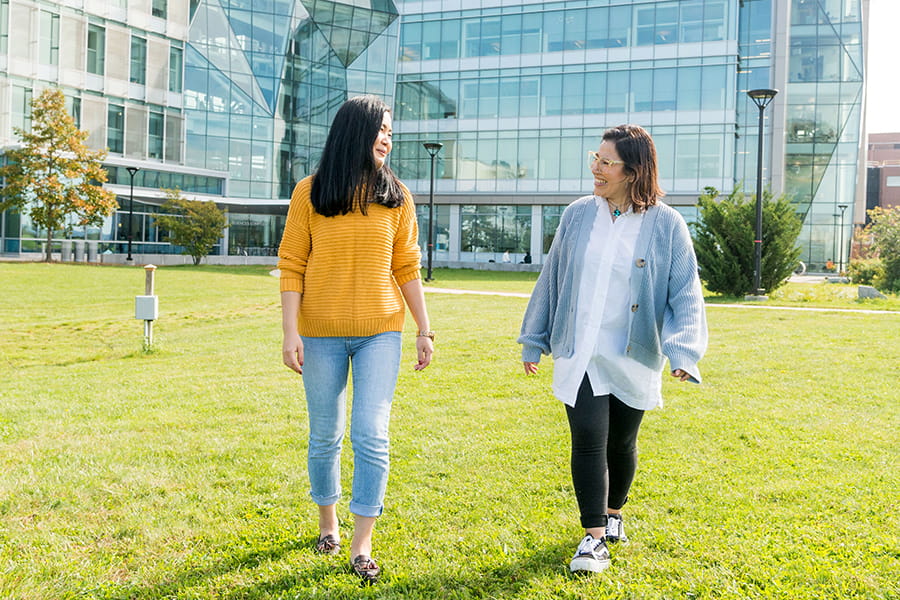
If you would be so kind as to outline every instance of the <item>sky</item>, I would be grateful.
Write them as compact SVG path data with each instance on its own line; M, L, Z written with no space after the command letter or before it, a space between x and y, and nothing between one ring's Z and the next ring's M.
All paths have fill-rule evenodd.
M869 41L866 128L868 133L900 133L900 33L897 26L900 21L900 0L870 0Z

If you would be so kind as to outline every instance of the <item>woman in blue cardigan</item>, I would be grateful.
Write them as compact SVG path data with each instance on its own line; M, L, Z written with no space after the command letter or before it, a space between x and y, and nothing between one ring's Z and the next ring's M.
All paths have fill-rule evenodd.
M644 411L661 406L661 374L667 358L673 378L700 383L699 361L708 344L703 296L689 230L678 212L658 200L664 195L658 185L656 149L649 134L637 125L623 125L606 130L598 150L588 154L595 192L567 206L525 313L519 340L526 374L536 374L542 353L554 357L553 394L565 404L572 438L571 470L584 535L569 566L572 572L600 572L609 566L610 558L607 542L626 542L621 512L637 467L637 435Z

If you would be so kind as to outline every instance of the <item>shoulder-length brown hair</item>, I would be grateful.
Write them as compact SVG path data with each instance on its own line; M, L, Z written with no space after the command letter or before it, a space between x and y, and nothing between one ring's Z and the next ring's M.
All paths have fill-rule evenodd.
M654 205L666 194L658 185L658 167L656 150L652 138L646 130L638 125L624 124L606 130L602 137L603 141L609 141L613 143L619 156L624 163L623 168L630 181L627 192L629 200L636 212L643 212L649 207Z

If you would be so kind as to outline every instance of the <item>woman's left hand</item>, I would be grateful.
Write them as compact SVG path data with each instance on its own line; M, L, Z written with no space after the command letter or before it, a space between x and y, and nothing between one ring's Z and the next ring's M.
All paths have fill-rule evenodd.
M685 371L681 369L676 369L671 372L671 376L678 378L683 382L692 379L692 375Z
M426 336L417 336L416 340L417 360L417 364L413 367L417 371L422 370L429 366L434 352L433 340Z

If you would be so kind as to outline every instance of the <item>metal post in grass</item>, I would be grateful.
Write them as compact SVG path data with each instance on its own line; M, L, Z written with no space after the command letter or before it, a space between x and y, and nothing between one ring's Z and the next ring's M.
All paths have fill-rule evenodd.
M154 293L155 274L156 266L151 264L145 266L145 294L142 296L136 296L135 305L135 319L144 319L144 351L150 351L153 341L153 323L158 317L158 298Z
M130 186L129 209L129 217L127 249L127 254L126 261L130 262L133 261L132 254L133 226L133 201L134 177L139 168L131 166L126 168L126 169L130 175Z
M844 242L844 213L849 205L845 204L839 204L838 207L841 211L840 218L840 244L838 256L839 258L839 267L838 274L842 275L844 270L843 267L843 259L845 251Z
M756 219L754 243L755 255L754 280L754 290L748 299L766 299L764 291L761 287L762 224L763 184L762 186L763 153L764 113L766 107L777 94L779 90L771 89L755 89L746 92L759 109L758 126L757 178L755 215Z
M435 160L437 155L443 147L443 143L433 142L427 142L423 144L431 158L429 205L428 237L427 248L427 273L425 281L433 281L432 272L432 264L434 237L434 191L435 169Z

